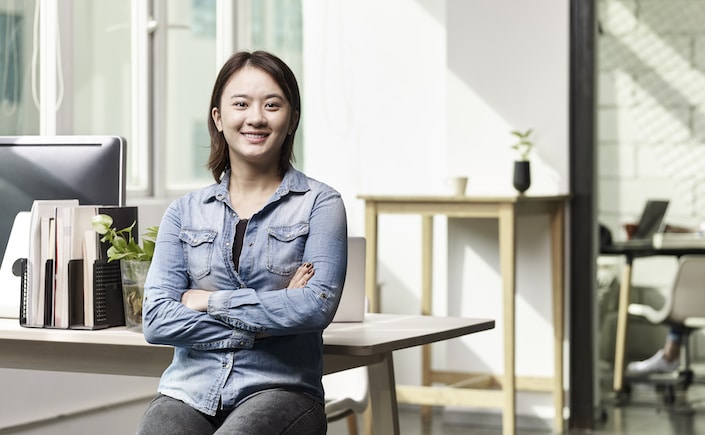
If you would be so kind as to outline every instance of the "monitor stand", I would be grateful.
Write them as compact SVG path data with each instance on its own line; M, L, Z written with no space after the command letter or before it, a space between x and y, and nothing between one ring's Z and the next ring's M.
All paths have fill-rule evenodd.
M25 212L19 212L15 218L10 234L5 252L0 269L0 318L19 318L20 296L21 277L13 275L12 267L16 260L22 258L27 258L29 254L29 232L31 212L27 211Z

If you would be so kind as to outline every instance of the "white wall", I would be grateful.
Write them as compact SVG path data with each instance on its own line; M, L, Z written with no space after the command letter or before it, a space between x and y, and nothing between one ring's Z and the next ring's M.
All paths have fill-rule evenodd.
M386 1L363 0L353 1L304 2L304 119L307 172L341 190L348 208L351 234L360 235L364 232L363 202L356 197L362 194L446 194L445 178L450 175L468 175L470 194L514 195L511 183L512 160L510 130L535 128L536 148L532 156L533 184L527 194L555 194L568 192L568 3L554 0L519 2L510 0ZM501 285L498 270L496 222L436 219L434 314L497 318L497 329L460 340L459 344L434 346L437 367L502 373ZM518 239L517 372L521 375L553 375L547 218L520 219ZM385 312L419 313L420 289L420 241L420 219L409 216L381 216L379 225L380 253L379 280L383 290L382 307ZM420 358L417 350L400 352L396 357L397 379L399 383L420 383ZM540 416L552 416L550 395L519 395L518 412Z

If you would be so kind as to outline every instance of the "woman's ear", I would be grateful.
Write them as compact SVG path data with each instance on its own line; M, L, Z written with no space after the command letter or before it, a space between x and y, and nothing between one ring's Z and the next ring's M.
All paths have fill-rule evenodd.
M216 127L219 132L222 132L222 122L220 112L218 108L217 107L213 107L211 113L212 118L214 123Z

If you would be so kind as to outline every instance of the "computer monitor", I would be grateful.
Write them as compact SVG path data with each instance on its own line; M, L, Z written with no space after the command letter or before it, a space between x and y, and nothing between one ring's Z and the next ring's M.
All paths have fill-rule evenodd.
M115 136L0 136L0 260L14 262L16 259L5 259L5 251L12 226L17 214L22 211L30 211L34 200L78 199L79 204L92 205L124 205L126 184L126 142L124 138Z

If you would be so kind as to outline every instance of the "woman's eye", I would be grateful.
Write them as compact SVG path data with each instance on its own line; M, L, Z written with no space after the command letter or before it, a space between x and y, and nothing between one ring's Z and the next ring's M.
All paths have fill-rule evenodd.
M281 107L281 104L277 102L268 102L265 104L265 108L272 110L277 109Z
M233 106L243 108L241 107L246 107L247 105L245 101L235 101L234 103L233 101Z

